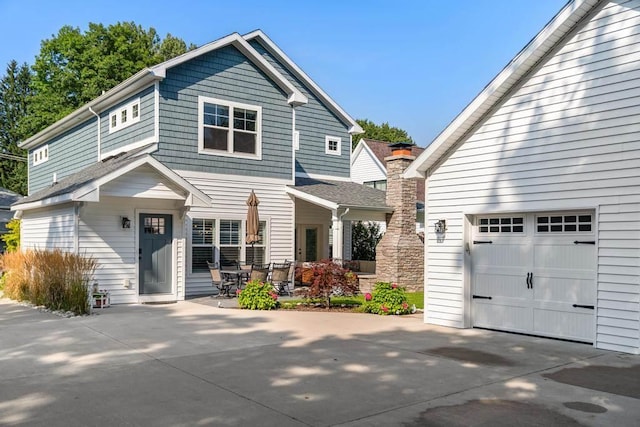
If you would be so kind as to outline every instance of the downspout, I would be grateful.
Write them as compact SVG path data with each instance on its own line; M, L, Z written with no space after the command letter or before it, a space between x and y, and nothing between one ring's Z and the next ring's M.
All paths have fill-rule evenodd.
M98 127L97 136L97 142L98 158L98 162L101 161L101 120L100 115L95 112L91 107L88 107L88 109L92 114L96 116L98 120L98 124L97 129Z
M349 213L350 209L351 208L347 208L341 215L337 215L337 209L332 216L333 222L333 248L332 258L343 258L344 254L344 247L343 249L344 240L343 235L342 218Z

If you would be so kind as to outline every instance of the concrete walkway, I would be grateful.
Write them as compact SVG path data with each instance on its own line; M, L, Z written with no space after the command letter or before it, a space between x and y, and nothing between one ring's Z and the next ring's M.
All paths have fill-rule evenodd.
M260 312L216 307L218 301L204 298L167 305L114 306L89 317L65 319L0 299L0 425L85 426L91 425L130 426L142 425L167 426L241 425L280 426L364 425L441 426L560 425L636 426L640 417L640 357L596 350L586 345L479 330L459 330L423 325L422 316L384 317L361 314L282 311Z

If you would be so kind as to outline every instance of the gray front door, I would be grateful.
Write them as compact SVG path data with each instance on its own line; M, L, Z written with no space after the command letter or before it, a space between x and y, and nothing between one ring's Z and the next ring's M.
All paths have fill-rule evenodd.
M164 214L140 214L139 221L139 272L140 294L172 293L172 215Z

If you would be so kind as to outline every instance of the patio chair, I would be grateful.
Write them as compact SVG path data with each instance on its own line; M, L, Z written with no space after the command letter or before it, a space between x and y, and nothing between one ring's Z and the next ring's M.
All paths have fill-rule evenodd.
M291 297L291 293L289 289L290 274L291 268L292 263L288 262L278 264L280 263L274 263L272 267L272 272L271 281L276 291L279 295L287 294Z
M239 289L243 289L247 281L250 280L250 277L252 269L252 264L244 264L240 263L238 264L239 270L243 273L239 276L240 280L238 286Z
M262 282L266 282L268 277L270 265L269 263L265 264L253 264L250 275L249 280L252 281L256 280Z
M219 268L217 263L212 263L207 261L212 281L212 285L219 290L217 297L225 296L230 297L231 295L230 291L232 286L234 285L238 286L236 281L230 280L222 275Z

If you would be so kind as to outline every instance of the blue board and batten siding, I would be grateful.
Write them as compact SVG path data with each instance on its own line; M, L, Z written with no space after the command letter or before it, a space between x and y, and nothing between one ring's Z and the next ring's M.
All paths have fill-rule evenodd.
M98 158L97 149L97 118L94 117L71 129L63 134L48 141L48 160L35 166L33 164L33 152L39 149L42 145L29 151L29 194L49 186L53 183L54 172L59 180L80 170L96 162Z
M350 138L348 131L348 126L337 117L299 80L292 74L258 42L254 40L249 43L255 49L299 90L308 97L309 102L296 108L296 129L299 133L299 149L296 153L296 172L312 174L330 175L340 177L349 177L350 171L350 155L351 151ZM325 153L325 136L341 137L341 156L331 155Z
M139 93L129 98L106 111L100 114L101 118L101 152L104 153L112 152L127 145L144 140L149 140L155 136L155 117L154 86L152 85ZM109 130L110 113L134 101L139 98L140 100L140 121L129 126L110 133Z
M168 76L160 83L160 110L159 149L153 156L174 170L179 170L274 178L290 179L292 175L292 108L287 102L287 96L265 75L234 47L230 46L200 56L166 71ZM211 155L198 153L198 96L215 98L262 107L262 160Z

